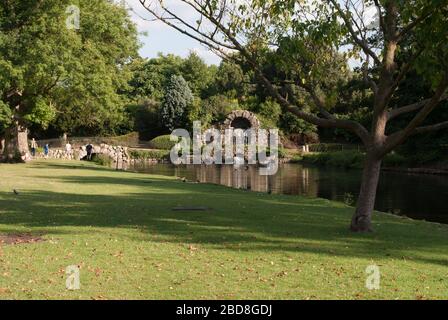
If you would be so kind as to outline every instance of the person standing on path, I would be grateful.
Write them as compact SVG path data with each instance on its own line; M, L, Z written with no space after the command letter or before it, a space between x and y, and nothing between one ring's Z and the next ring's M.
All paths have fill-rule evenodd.
M90 161L92 160L93 145L89 143L86 147L87 155L87 160Z
M65 146L66 159L72 160L72 146L68 140Z
M44 155L47 160L49 153L49 144L47 144L49 143L45 144L44 149Z
M36 150L38 146L36 140L35 142L35 138L32 138L31 145L31 153L32 157L35 157L36 153Z

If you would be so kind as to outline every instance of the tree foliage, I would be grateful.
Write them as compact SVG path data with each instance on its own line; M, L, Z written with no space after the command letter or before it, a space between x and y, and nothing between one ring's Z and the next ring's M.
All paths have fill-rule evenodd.
M138 46L136 29L124 8L105 0L79 0L75 1L61 0L36 0L24 1L12 0L0 2L0 93L2 114L7 115L14 122L25 126L46 127L50 125L62 131L71 132L82 126L96 132L107 126L112 126L122 119L124 102L118 91L126 86L130 75L127 66L131 59L136 56ZM72 13L66 9L75 4L80 10L80 29L67 29L67 21ZM2 121L3 125L7 126L6 122Z
M182 126L185 122L186 113L188 108L193 102L194 98L192 92L185 79L181 76L173 75L170 80L170 81L165 89L165 93L161 111L161 119L164 126L171 131Z

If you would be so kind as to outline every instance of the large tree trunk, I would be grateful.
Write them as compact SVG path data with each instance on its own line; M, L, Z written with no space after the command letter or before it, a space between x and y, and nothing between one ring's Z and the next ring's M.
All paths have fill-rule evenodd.
M21 162L26 160L30 158L28 143L28 130L24 127L18 124L16 124L6 130L5 139L5 143L3 153L3 160L7 162Z
M361 188L357 203L357 207L352 219L351 226L351 230L355 232L369 232L373 231L371 225L371 219L374 208L376 195L380 173L382 160L371 155L367 155L362 176Z

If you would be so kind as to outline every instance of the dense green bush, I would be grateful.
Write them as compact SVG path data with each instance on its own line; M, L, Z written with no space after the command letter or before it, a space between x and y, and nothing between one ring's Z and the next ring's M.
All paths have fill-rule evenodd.
M316 153L306 154L302 156L302 162L318 165L325 165L338 167L349 168L361 168L364 158L364 154L354 151L342 151L340 152L332 152Z
M129 152L132 159L141 160L155 159L160 160L165 160L169 158L169 152L164 150L132 150Z
M408 164L408 161L406 157L402 155L392 152L385 157L383 161L383 167L397 167L402 166Z
M329 143L317 143L315 144L309 144L309 151L312 152L331 152L352 151L356 151L361 152L364 148L363 146L354 144Z
M95 154L92 159L92 161L99 165L110 167L112 164L112 160L109 156L102 154Z
M305 154L297 157L292 160L295 162L301 162L319 165L331 166L345 168L363 168L365 157L365 153L359 152L355 150L348 151L330 152L315 153ZM383 167L393 167L402 166L406 164L407 162L405 157L395 153L391 153L384 158L383 163Z
M150 141L150 147L154 149L165 150L170 150L175 146L176 142L170 140L170 135L163 135L158 137L157 137Z

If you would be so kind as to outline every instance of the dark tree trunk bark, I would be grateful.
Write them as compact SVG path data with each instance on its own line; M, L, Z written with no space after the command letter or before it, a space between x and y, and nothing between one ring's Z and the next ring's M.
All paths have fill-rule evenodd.
M381 167L382 160L368 154L365 163L362 177L361 188L357 203L357 207L352 219L351 226L351 230L355 232L369 232L373 231L371 225L371 220L375 202Z
M5 143L3 153L3 160L7 162L22 162L26 160L30 157L29 153L28 140L28 130L24 127L18 124L16 124L6 130L5 139Z

